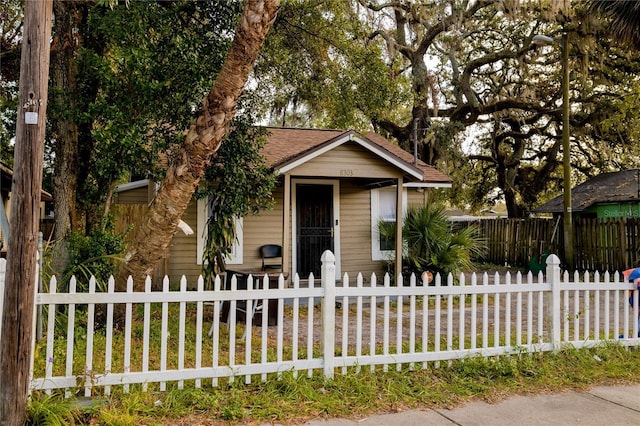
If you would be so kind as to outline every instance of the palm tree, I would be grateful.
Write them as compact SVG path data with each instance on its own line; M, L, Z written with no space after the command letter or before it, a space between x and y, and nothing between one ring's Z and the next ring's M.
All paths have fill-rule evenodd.
M125 252L125 261L119 265L116 286L120 291L126 288L126 276L131 275L134 281L134 288L138 291L144 288L144 279L151 274L158 260L165 254L179 222L199 183L211 158L218 149L236 112L236 105L250 74L267 34L275 19L279 0L248 0L245 5L236 30L235 36L225 61L213 87L205 98L201 109L187 133L181 149L172 159L165 178L162 183L142 222L134 227L132 239Z
M484 250L486 245L483 239L479 237L477 228L472 226L453 232L452 225L444 211L444 206L439 203L430 201L423 205L411 207L405 215L403 230L404 251L403 256L403 262L409 273L416 273L419 277L424 270L443 275L472 269L473 265L472 259L480 257ZM378 226L381 237L391 241L395 241L395 224L390 225L380 222Z
M610 31L618 39L626 43L633 45L636 49L640 49L640 2L636 1L622 0L591 0L589 6L591 10L601 15L610 20Z

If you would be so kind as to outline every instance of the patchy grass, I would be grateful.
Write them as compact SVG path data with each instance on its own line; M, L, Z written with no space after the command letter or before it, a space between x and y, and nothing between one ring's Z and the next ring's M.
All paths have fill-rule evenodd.
M496 402L514 394L533 394L575 389L582 390L598 384L629 383L640 383L640 351L636 348L628 349L614 343L607 343L591 349L566 348L558 353L527 353L490 358L474 358L447 363L442 361L439 368L430 367L423 370L382 371L379 367L373 373L366 367L357 375L353 369L346 375L337 374L333 380L324 381L319 374L310 378L301 374L297 377L292 373L285 373L264 383L246 385L239 380L217 388L206 387L196 390L191 384L181 391L170 384L166 392L142 392L140 387L134 386L129 394L124 394L118 387L110 397L97 397L89 403L79 399L65 400L61 394L52 396L37 392L33 394L29 407L29 424L99 424L122 425L182 424L186 425L251 424L267 422L300 423L313 418L343 417L360 418L379 412L393 412L413 408L453 407L470 400L479 399L489 402Z

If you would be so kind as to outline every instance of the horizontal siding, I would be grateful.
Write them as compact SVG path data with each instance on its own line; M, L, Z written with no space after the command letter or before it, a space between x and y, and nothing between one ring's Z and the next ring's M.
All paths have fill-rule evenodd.
M132 189L124 192L117 193L115 199L117 204L141 204L148 203L149 199L149 189L146 185L144 187Z
M283 200L283 187L277 187L274 193L275 204L273 209L260 211L259 215L250 215L244 218L244 228L243 265L229 265L230 269L236 268L261 270L261 259L259 253L259 247L265 244L275 244L282 245L282 220L283 212L282 208ZM291 271L290 266L283 269L286 271Z
M407 202L409 206L419 206L424 204L427 199L428 189L416 188L407 188Z
M202 267L196 263L197 259L197 234L199 231L197 228L197 202L193 198L181 219L190 226L194 232L192 235L187 236L180 230L177 231L170 244L168 261L169 265L169 274L172 284L177 284L183 274L185 275L189 283L196 283L197 278L202 272Z
M371 251L371 219L370 210L371 198L369 190L356 187L352 181L342 181L340 187L341 191L341 208L340 212L341 220L341 265L342 273L348 273L350 277L355 278L358 273L362 273L367 280L374 271L379 278L383 273L383 263L379 261L373 261Z

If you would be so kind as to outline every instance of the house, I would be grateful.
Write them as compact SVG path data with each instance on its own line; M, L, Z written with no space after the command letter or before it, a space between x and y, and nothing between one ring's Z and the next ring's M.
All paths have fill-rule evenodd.
M13 178L13 170L7 165L0 162L0 257L6 257L8 228L10 219L10 205L11 189ZM41 190L40 229L44 236L45 240L50 238L53 228L53 218L45 213L45 206L50 206L53 201L53 197L47 191Z
M271 210L237 219L238 240L227 263L227 269L260 272L262 265L259 247L266 244L281 245L283 270L291 276L297 273L305 280L310 273L319 276L321 254L328 248L336 255L336 272L338 277L345 273L352 275L362 272L366 277L374 272L381 275L384 271L384 261L397 261L398 254L381 240L376 229L380 219L395 222L396 217L401 217L409 204L424 203L431 188L450 188L452 183L450 178L373 132L362 135L353 131L281 128L271 127L262 154L279 175L277 187L274 191L275 207ZM182 218L195 232L192 236L178 231L172 242L165 269L172 282L184 274L190 281L201 273L201 262L207 214L207 200L193 200ZM117 189L117 202L124 204L147 203L153 195L152 186L148 180L120 185Z
M631 169L617 172L605 173L596 176L573 188L571 197L573 218L601 218L640 217L640 169ZM533 210L534 213L552 213L556 215L562 215L564 206L563 196L561 195Z

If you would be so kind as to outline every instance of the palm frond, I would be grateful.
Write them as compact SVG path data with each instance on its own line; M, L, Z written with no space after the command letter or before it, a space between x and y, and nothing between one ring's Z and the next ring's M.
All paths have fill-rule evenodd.
M622 0L590 0L589 9L595 12L610 20L609 27L612 35L624 42L629 43L640 50L640 2L636 1Z

